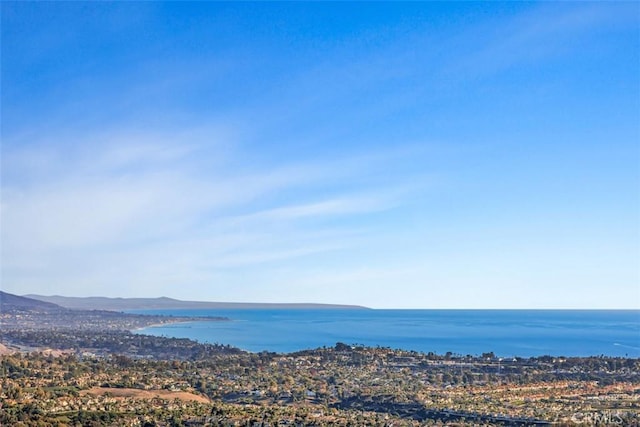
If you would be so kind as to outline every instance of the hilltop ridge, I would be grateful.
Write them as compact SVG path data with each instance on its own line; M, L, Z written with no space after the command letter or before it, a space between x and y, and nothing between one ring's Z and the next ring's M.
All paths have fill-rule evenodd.
M64 310L64 308L52 302L11 294L6 292L0 291L0 312L15 311L41 311Z
M114 311L144 309L368 309L367 307L352 305L305 303L256 303L234 302L188 301L180 300L167 297L149 298L123 298L99 297L69 297L57 295L48 296L29 294L23 297L44 302L56 304L64 308L90 310L110 310Z

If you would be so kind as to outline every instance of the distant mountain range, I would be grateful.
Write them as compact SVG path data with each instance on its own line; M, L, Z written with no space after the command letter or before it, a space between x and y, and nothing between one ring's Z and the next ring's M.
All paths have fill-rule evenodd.
M54 303L44 301L40 300L16 295L0 291L0 312L17 311L45 311L64 310L64 308Z
M29 294L19 298L29 299L52 304L71 309L94 310L110 310L115 311L145 309L367 309L366 307L353 305L345 305L302 303L239 303L195 301L185 301L166 297L152 298L119 298L97 297L82 297L48 296Z

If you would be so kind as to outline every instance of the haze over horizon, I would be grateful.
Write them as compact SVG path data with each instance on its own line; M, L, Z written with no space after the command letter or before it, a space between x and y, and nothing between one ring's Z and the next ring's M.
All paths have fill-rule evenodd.
M640 3L590 3L172 3L2 2L1 257L0 289L15 294L124 297L169 297L183 300L350 304L379 308L640 308Z

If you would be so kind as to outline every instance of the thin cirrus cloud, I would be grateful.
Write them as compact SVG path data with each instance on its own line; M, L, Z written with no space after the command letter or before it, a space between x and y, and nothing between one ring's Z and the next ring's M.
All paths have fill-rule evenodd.
M466 79L490 76L518 66L536 66L548 60L562 60L562 55L582 50L586 56L591 53L591 49L598 49L597 40L593 38L593 32L600 31L610 25L631 28L636 24L632 18L635 12L634 7L630 4L615 8L608 8L601 4L590 3L575 7L555 7L541 6L500 25L490 25L465 31L457 37L459 47L465 54L454 57L444 69ZM471 37L469 33L483 34L479 37Z
M210 147L203 148L197 144L171 144L153 134L145 136L139 133L107 139L88 148L81 145L59 154L51 143L8 151L7 176L18 175L17 169L32 168L28 181L5 182L3 190L3 274L11 277L31 268L34 272L14 282L14 286L32 286L38 271L54 270L59 274L39 292L45 292L56 281L99 283L98 289L112 282L131 285L158 282L182 283L190 278L198 284L215 277L215 270L283 261L319 253L335 251L361 243L361 236L355 236L354 228L323 222L332 218L361 217L391 209L411 191L401 187L380 193L360 189L342 190L336 181L368 173L367 169L383 167L369 156L340 159L333 167L320 163L265 165L262 169L229 173L224 164L233 164L240 155L224 144L220 155ZM309 195L305 203L291 202L280 193L304 191L306 187L325 188L326 196ZM101 140L88 135L85 140Z

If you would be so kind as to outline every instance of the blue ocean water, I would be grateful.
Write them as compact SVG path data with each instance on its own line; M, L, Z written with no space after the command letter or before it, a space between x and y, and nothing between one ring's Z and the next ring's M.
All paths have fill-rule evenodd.
M227 344L256 353L264 350L283 353L334 345L338 342L395 348L427 352L477 355L492 351L498 356L507 357L514 356L527 357L544 355L563 356L617 356L640 357L640 310L369 310L236 309L232 310L137 310L136 313L161 314L180 316L225 316L232 320L217 322L198 321L150 327L136 332L147 334L193 339L202 342Z

